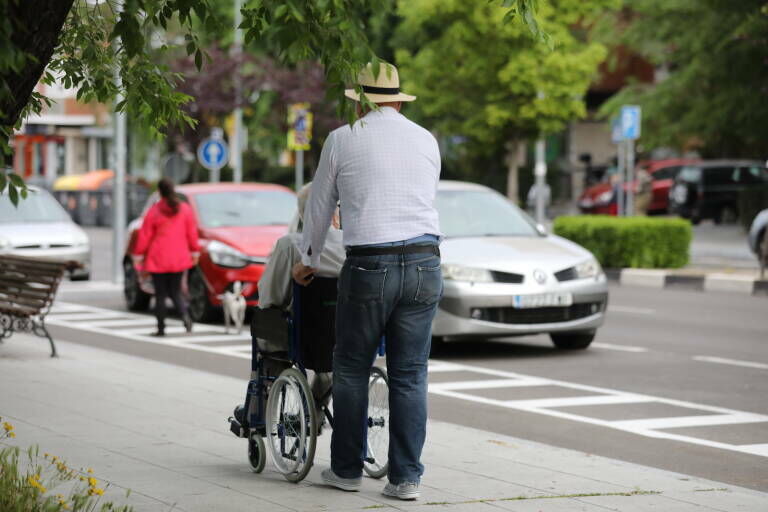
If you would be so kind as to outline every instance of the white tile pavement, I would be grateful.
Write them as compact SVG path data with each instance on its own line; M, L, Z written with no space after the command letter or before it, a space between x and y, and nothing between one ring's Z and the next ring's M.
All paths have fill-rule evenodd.
M476 512L499 510L523 512L668 511L768 511L768 494L633 464L454 425L431 421L423 459L427 469L423 482L422 499L416 502L399 502L380 495L383 482L365 478L361 493L344 493L320 485L319 471L328 464L330 435L320 436L316 464L305 481L297 485L286 482L269 462L261 475L251 473L245 459L246 443L228 433L226 418L242 398L246 379L240 380L60 341L62 357L53 360L31 339L18 339L0 346L0 416L16 426L17 437L13 442L23 446L38 443L42 451L64 457L73 467L94 467L97 479L111 483L106 496L115 502L134 505L136 511L255 511L319 511L386 510ZM133 490L126 499L125 489Z

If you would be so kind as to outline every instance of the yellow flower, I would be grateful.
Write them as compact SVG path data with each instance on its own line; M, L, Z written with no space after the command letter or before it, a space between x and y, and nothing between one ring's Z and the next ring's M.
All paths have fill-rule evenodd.
M44 453L44 458L48 459L47 458L51 455L48 453Z
M10 438L15 438L16 436L17 435L13 432L8 433L8 435Z
M39 473L31 476L27 477L27 480L30 486L38 490L43 495L47 490L39 481L40 477Z
M89 486L94 487L96 487L98 483L98 481L93 477L89 477L88 480Z
M93 472L94 472L92 468L88 468L87 471L89 474L93 474Z
M104 489L98 488L92 487L94 488L89 489L88 494L92 496L95 495L97 495L102 496L104 493Z
M9 432L13 430L14 429L13 425L7 422L3 422L3 427L6 432Z

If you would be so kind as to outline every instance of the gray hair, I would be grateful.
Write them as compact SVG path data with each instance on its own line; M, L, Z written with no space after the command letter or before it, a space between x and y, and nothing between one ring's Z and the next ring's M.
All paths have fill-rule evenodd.
M303 224L304 218L304 211L310 195L311 185L311 181L302 187L297 194L297 201L298 215Z

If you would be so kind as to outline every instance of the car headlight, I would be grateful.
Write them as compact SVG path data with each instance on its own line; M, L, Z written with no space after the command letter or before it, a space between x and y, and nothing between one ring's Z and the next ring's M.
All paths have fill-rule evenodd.
M444 264L440 267L442 268L443 279L448 280L475 282L493 282L493 278L491 272L485 269L474 268L453 264Z
M207 246L208 253L213 263L224 267L235 268L241 268L253 262L249 256L224 243L215 240L208 243Z
M76 247L85 247L89 246L89 238L86 236L77 236L74 238L73 245Z
M576 272L577 278L580 279L593 278L598 276L602 273L602 269L599 263L596 259L592 258L574 267Z
M604 192L597 196L595 203L600 204L610 204L613 198L613 192L614 191L610 190Z

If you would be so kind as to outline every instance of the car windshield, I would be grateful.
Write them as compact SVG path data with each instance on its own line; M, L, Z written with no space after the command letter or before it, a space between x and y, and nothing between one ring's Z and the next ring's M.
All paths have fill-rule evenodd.
M685 167L679 172L678 178L683 181L692 182L696 182L700 180L701 176L701 169L697 167Z
M296 209L296 196L288 192L277 190L241 190L232 191L204 193L196 194L194 198L201 224L207 228L264 225L288 225L291 220Z
M49 193L33 189L29 189L28 195L26 199L19 199L18 207L13 205L7 192L0 194L0 224L19 223L43 223L66 222L71 221L70 217L60 205Z
M447 237L508 236L539 236L535 224L527 215L501 195L495 192L486 190L445 190L438 192L436 199L436 207L439 213L441 231Z

